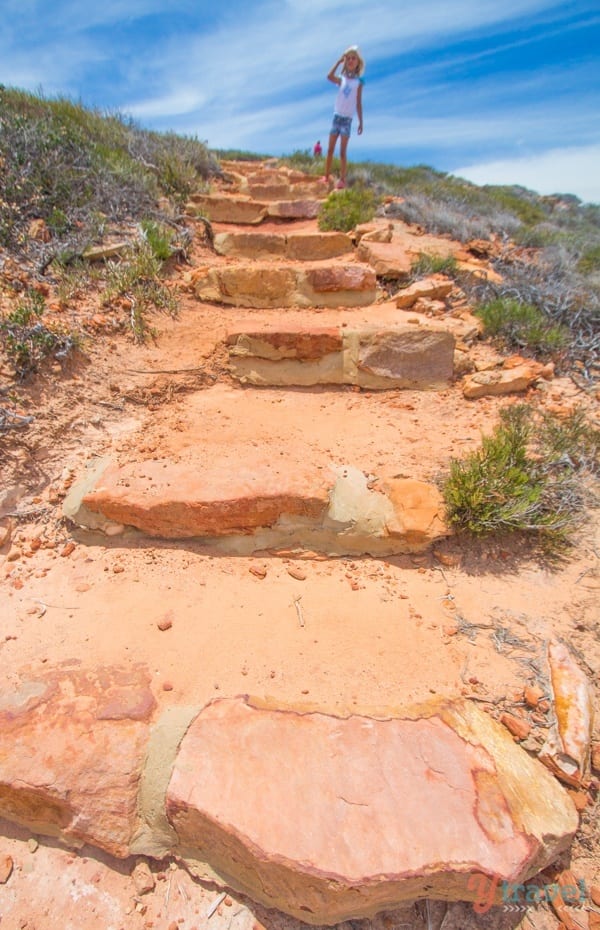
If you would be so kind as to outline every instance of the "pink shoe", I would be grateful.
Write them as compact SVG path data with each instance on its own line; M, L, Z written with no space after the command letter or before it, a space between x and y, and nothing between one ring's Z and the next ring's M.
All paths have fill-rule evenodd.
M337 183L336 185L336 189L344 189L346 188L346 184L344 180L340 179Z

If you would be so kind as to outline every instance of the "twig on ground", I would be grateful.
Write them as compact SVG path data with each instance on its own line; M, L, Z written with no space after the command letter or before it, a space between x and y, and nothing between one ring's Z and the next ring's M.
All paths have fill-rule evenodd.
M299 597L294 598L293 603L296 609L300 626L303 627L305 626L305 622L301 606L299 602L300 602L302 595L297 596Z
M216 897L211 904L206 912L205 917L207 920L211 918L221 903L222 903L226 896L225 891Z
M125 369L125 373L154 374L171 374L194 373L203 372L205 368L199 367L194 368L170 369Z
M31 415L28 416L17 414L3 407L0 407L0 430L5 431L3 430L23 428L29 425L34 421L35 417Z

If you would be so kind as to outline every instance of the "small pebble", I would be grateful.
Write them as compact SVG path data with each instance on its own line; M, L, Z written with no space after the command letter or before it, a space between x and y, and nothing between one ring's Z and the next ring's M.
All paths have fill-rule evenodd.
M537 684L532 686L526 686L524 690L524 700L528 707L536 708L544 695L544 691Z
M155 880L150 868L144 860L137 862L131 874L137 894L144 895L153 890L155 886Z
M298 568L292 567L288 567L287 570L288 574L293 578L300 581L306 580L306 573Z
M168 611L157 623L157 626L160 631L165 631L171 629L173 625L172 616L172 612Z
M531 730L531 726L528 721L508 713L503 713L500 718L500 722L504 725L515 738L519 740L526 739Z
M0 884L5 884L12 874L14 863L12 858L9 854L5 856L0 856Z
M168 692L172 691L174 686L171 682L167 681L164 681L162 687L163 691Z

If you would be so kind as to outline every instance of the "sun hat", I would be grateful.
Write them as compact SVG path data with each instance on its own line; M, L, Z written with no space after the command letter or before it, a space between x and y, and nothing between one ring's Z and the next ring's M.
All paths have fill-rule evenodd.
M362 78L365 68L365 63L362 55L357 45L352 45L345 50L342 57L346 57L350 53L354 53L358 57L359 63L359 68L358 73Z

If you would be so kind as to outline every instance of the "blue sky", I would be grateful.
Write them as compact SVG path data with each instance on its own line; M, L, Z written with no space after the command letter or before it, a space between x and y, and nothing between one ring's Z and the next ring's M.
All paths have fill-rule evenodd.
M597 0L558 3L547 0L287 0L102 0L94 4L73 0L0 0L0 83L52 96L65 96L101 110L131 115L141 126L196 136L214 148L238 148L277 155L311 147L318 137L325 145L336 90L325 75L345 47L358 42L365 58L364 134L350 139L349 159L383 161L403 165L428 164L479 183L518 183L542 193L574 193L587 202L600 202L600 9Z

